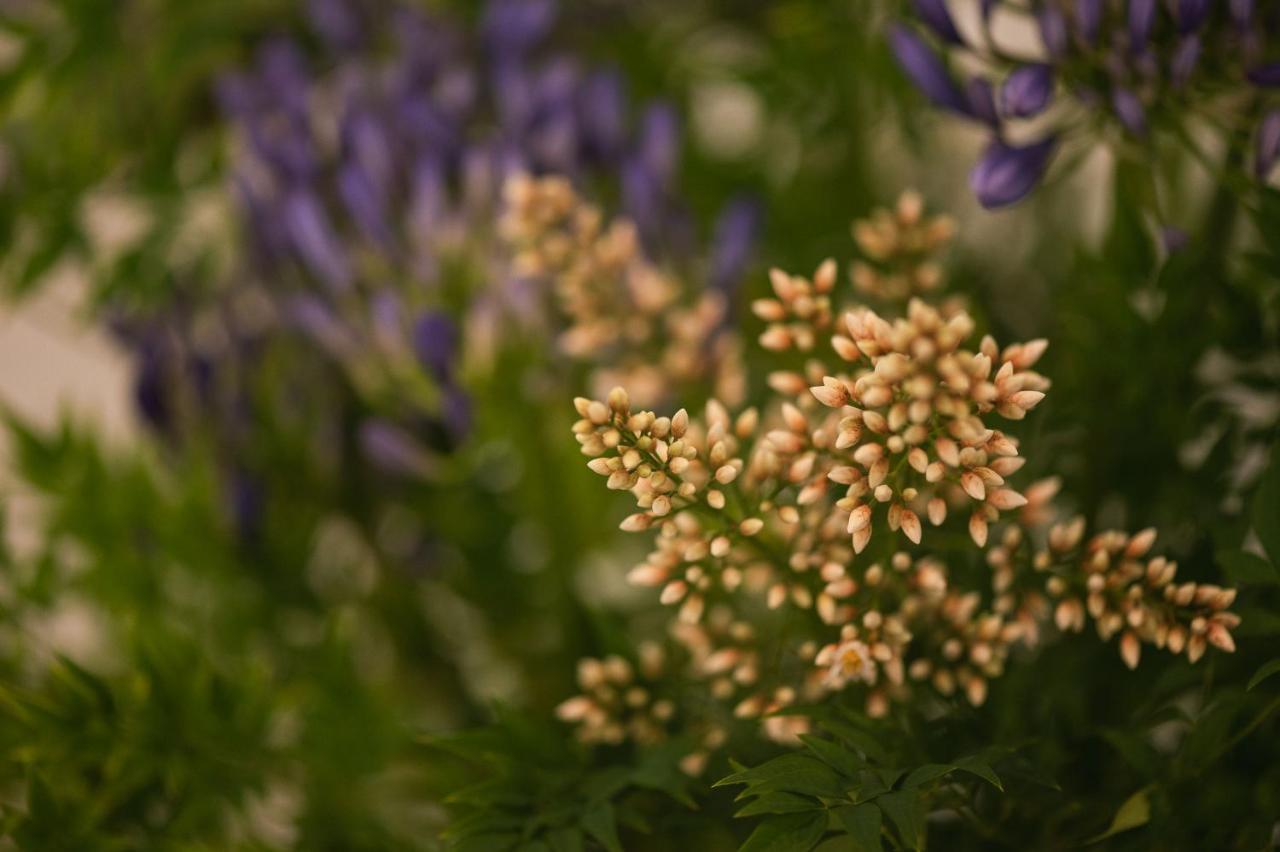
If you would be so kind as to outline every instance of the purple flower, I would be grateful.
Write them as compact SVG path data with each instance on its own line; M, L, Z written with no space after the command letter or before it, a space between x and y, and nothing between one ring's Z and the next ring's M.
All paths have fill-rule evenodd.
M1280 156L1280 109L1273 109L1264 116L1259 126L1255 144L1255 156L1254 167L1256 176L1261 180L1265 180L1270 174L1277 160Z
M356 349L351 330L341 322L326 303L312 294L303 294L295 297L286 304L286 316L293 326L304 333L332 356L340 360L345 359Z
M1048 167L1056 140L1050 138L1025 146L1012 146L998 139L992 141L970 174L970 187L983 206L992 209L1009 205L1023 198L1039 183Z
M900 66L918 89L937 106L967 115L971 114L969 102L959 90L942 61L934 51L910 29L901 25L894 25L889 32L890 45Z
M729 203L716 222L711 244L710 286L718 292L733 295L740 285L742 276L751 258L752 251L760 229L762 216L760 206L753 198L737 197Z
M1187 233L1180 228L1173 226L1163 226L1160 230L1160 240L1162 245L1167 253L1172 255L1181 251L1189 244L1189 238Z
M361 424L358 437L360 448L367 459L386 473L414 478L430 478L436 467L434 461L419 441L400 427L383 418L370 418Z
M1104 0L1077 0L1075 11L1075 18L1080 36L1086 44L1092 45L1096 43L1104 12Z
M1046 64L1032 64L1017 68L1006 79L1001 89L1001 102L1005 114L1014 117L1028 117L1040 113L1048 104L1052 98L1054 82L1054 73L1052 67Z
M626 130L626 100L621 76L614 71L591 74L583 83L578 102L578 114L584 142L593 155L602 160L615 156L623 147Z
M1154 25L1157 8L1155 0L1129 0L1128 9L1128 27L1130 43L1130 50L1136 53L1144 49L1149 40Z
M1112 106L1115 113L1121 123L1128 131L1136 136L1145 136L1147 132L1146 111L1140 99L1132 90L1125 88L1115 88L1112 93Z
M386 199L368 176L367 172L357 164L351 163L343 167L338 174L338 185L339 193L349 213L358 226L369 238L386 246L390 246L393 240L391 230L386 219Z
M312 26L328 42L339 50L354 50L362 44L364 37L363 26L356 8L347 0L308 0L307 9Z
M1056 59L1061 57L1066 53L1069 41L1066 21L1060 9L1055 6L1047 6L1037 17L1038 26L1042 41L1050 57Z
M518 56L545 38L554 23L556 12L555 3L550 0L490 0L483 13L482 30L491 49L496 56Z
M1000 120L996 102L994 88L989 80L977 77L970 79L966 85L965 93L969 104L969 113L976 119L993 127L998 127Z
M947 7L945 0L914 0L914 7L918 17L943 40L956 45L963 45L964 41L957 29L953 19Z
M636 153L640 161L656 180L665 185L674 178L680 152L680 120L674 107L670 103L661 102L650 105L645 111L641 120Z
M1199 59L1201 51L1201 40L1199 35L1193 34L1184 37L1180 40L1170 60L1170 76L1174 85L1180 87L1185 86L1194 71Z
M316 197L306 190L296 190L287 197L283 206L283 215L288 235L294 248L313 273L332 288L340 290L348 288L351 282L351 273L344 249L333 230L327 215Z
M1229 13L1234 24L1241 29L1249 27L1252 21L1254 10L1254 0L1229 0Z
M1209 11L1212 0L1178 0L1176 11L1177 26L1180 33L1186 34L1198 29L1204 21Z
M1280 87L1280 62L1273 62L1253 67L1247 71L1247 79L1256 85L1264 87Z
M452 379L454 362L459 346L459 334L457 326L453 320L443 313L433 311L421 315L414 325L412 336L414 350L421 364L430 371L437 380L448 381Z

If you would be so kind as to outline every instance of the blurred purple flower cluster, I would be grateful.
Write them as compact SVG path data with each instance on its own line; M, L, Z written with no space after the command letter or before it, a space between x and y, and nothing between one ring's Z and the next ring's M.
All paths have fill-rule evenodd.
M241 310L219 310L224 332L241 351L255 340L300 337L348 380L361 404L354 439L370 463L401 475L428 475L433 454L451 449L470 429L471 403L459 370L473 325L501 340L503 317L537 327L545 299L513 273L495 235L504 182L514 174L564 174L589 193L618 199L622 212L635 223L647 252L663 258L693 257L697 249L692 222L676 194L682 135L676 109L666 102L631 103L618 70L591 67L551 46L557 21L552 0L490 0L473 27L394 0L311 0L306 7L315 38L272 40L261 47L252 66L220 77L216 96L234 131L232 167L250 251L245 271L226 304L252 306L253 322L240 321ZM162 428L170 428L173 386L190 380L172 367L177 359L219 371L225 355L205 356L167 317L166 328L133 335L140 364L139 403L145 416ZM705 266L708 286L731 290L746 266L758 221L750 204L731 203L715 227ZM276 374L276 383L300 378Z
M1280 27L1280 7L1243 0L1039 0L1029 3L979 0L971 30L963 33L945 0L910 0L916 26L898 23L889 32L890 46L906 74L934 105L990 127L993 138L970 175L971 188L984 206L995 209L1021 200L1041 182L1055 151L1071 132L1111 118L1131 140L1146 141L1156 128L1175 125L1216 98L1243 112L1240 120L1254 133L1254 173L1261 179L1268 177L1280 153L1280 109L1265 110L1266 90L1280 86L1280 65L1276 51ZM1029 32L1036 36L1019 40L1016 34Z

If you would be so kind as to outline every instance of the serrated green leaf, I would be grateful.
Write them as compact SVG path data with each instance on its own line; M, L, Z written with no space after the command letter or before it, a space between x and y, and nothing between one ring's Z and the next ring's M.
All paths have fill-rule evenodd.
M807 748L826 764L847 777L854 777L858 772L866 767L866 763L856 755L833 741L823 738L803 734L800 738Z
M623 852L617 832L617 826L613 806L609 801L602 801L591 808L582 816L581 823L586 832L599 843L609 852Z
M1246 691L1251 691L1258 685L1275 674L1280 673L1280 658L1277 658L1261 666L1250 679L1246 687Z
M872 802L838 808L833 812L851 839L854 852L882 852L881 836L882 811Z
M785 792L771 792L762 795L736 812L734 816L739 818L764 814L784 814L801 812L810 810L821 809L822 805L814 799Z
M946 764L926 764L910 772L902 783L902 789L914 789L944 776L953 771L956 767Z
M1149 788L1145 788L1135 793L1120 806L1115 815L1109 828L1104 832L1086 841L1087 845L1095 843L1122 832L1145 825L1149 821L1151 810L1149 798Z
M852 747L873 762L882 763L887 760L887 752L884 747L874 734L850 722L834 719L829 719L820 723L820 727Z
M920 849L923 845L924 823L925 814L923 804L917 791L913 790L904 790L886 794L876 799L876 803L893 824L905 846L910 849Z
M881 795L891 790L891 784L886 784L882 778L880 773L874 770L864 770L858 773L857 781L852 790L855 800L861 802Z
M956 761L955 768L959 771L971 774L987 782L1000 791L1004 792L1003 783L987 761L977 756L973 756Z
M827 828L828 816L825 810L820 812L792 814L770 818L759 825L740 848L739 852L809 852L821 839Z
M815 758L801 754L787 754L773 759L755 768L736 773L717 782L714 786L723 786L733 784L746 784L751 795L774 791L782 791L814 796L838 797L843 795L844 789L839 776L829 767Z

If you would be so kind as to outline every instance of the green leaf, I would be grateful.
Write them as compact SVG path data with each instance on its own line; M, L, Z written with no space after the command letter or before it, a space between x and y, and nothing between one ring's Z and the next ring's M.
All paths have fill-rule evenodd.
M1144 788L1134 794L1122 804L1116 813L1109 828L1104 832L1085 842L1092 844L1122 832L1145 825L1150 819L1151 809L1148 795L1150 788Z
M770 792L762 795L736 812L735 817L744 817L765 814L786 814L821 809L822 805L812 798L784 792Z
M1273 675L1280 673L1280 658L1277 658L1265 664L1251 677L1246 687L1247 692L1252 690L1259 684Z
M888 759L887 752L875 734L849 722L833 719L821 721L820 726L837 738L845 742L864 755L869 760L882 763Z
M581 819L581 823L586 832L604 847L609 852L623 852L617 832L616 820L612 804L607 801L603 801L587 811Z
M1280 574L1275 567L1265 559L1248 551L1231 550L1218 552L1215 557L1217 563L1223 570L1227 578L1237 585L1271 585L1280 584Z
M952 765L942 764L926 764L910 772L902 784L902 789L913 789L945 776L956 768Z
M793 814L771 818L760 824L740 848L739 852L809 852L819 841L827 829L828 817L825 810L813 813Z
M881 835L882 812L874 803L864 803L859 805L847 806L836 809L834 813L851 838L854 852L882 852Z
M1271 462L1263 476L1252 505L1252 525L1273 567L1280 568L1280 445L1272 450Z
M581 852L584 848L584 840L582 831L575 827L559 827L547 833L547 840L554 852Z
M1004 788L1001 780L986 760L977 756L970 756L957 761L955 765L956 769L976 776L989 783L999 791L1004 792Z
M846 776L855 777L858 772L866 767L866 763L856 755L836 743L824 738L807 735L801 735L800 739L816 756L829 766Z
M920 850L923 846L924 822L925 814L922 802L917 792L913 790L904 790L883 795L877 799L876 803L893 824L906 848Z
M800 754L787 754L773 759L758 767L739 772L717 782L714 786L723 786L731 784L746 784L751 795L775 791L783 791L818 797L838 798L844 795L844 787L840 778L833 770L815 758Z

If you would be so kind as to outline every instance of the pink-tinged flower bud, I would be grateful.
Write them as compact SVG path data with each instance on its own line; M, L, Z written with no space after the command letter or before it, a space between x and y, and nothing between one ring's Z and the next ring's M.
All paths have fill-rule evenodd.
M1120 642L1120 654L1126 666L1131 670L1136 669L1140 659L1141 650L1140 643L1137 636L1134 633L1126 631L1122 636Z

